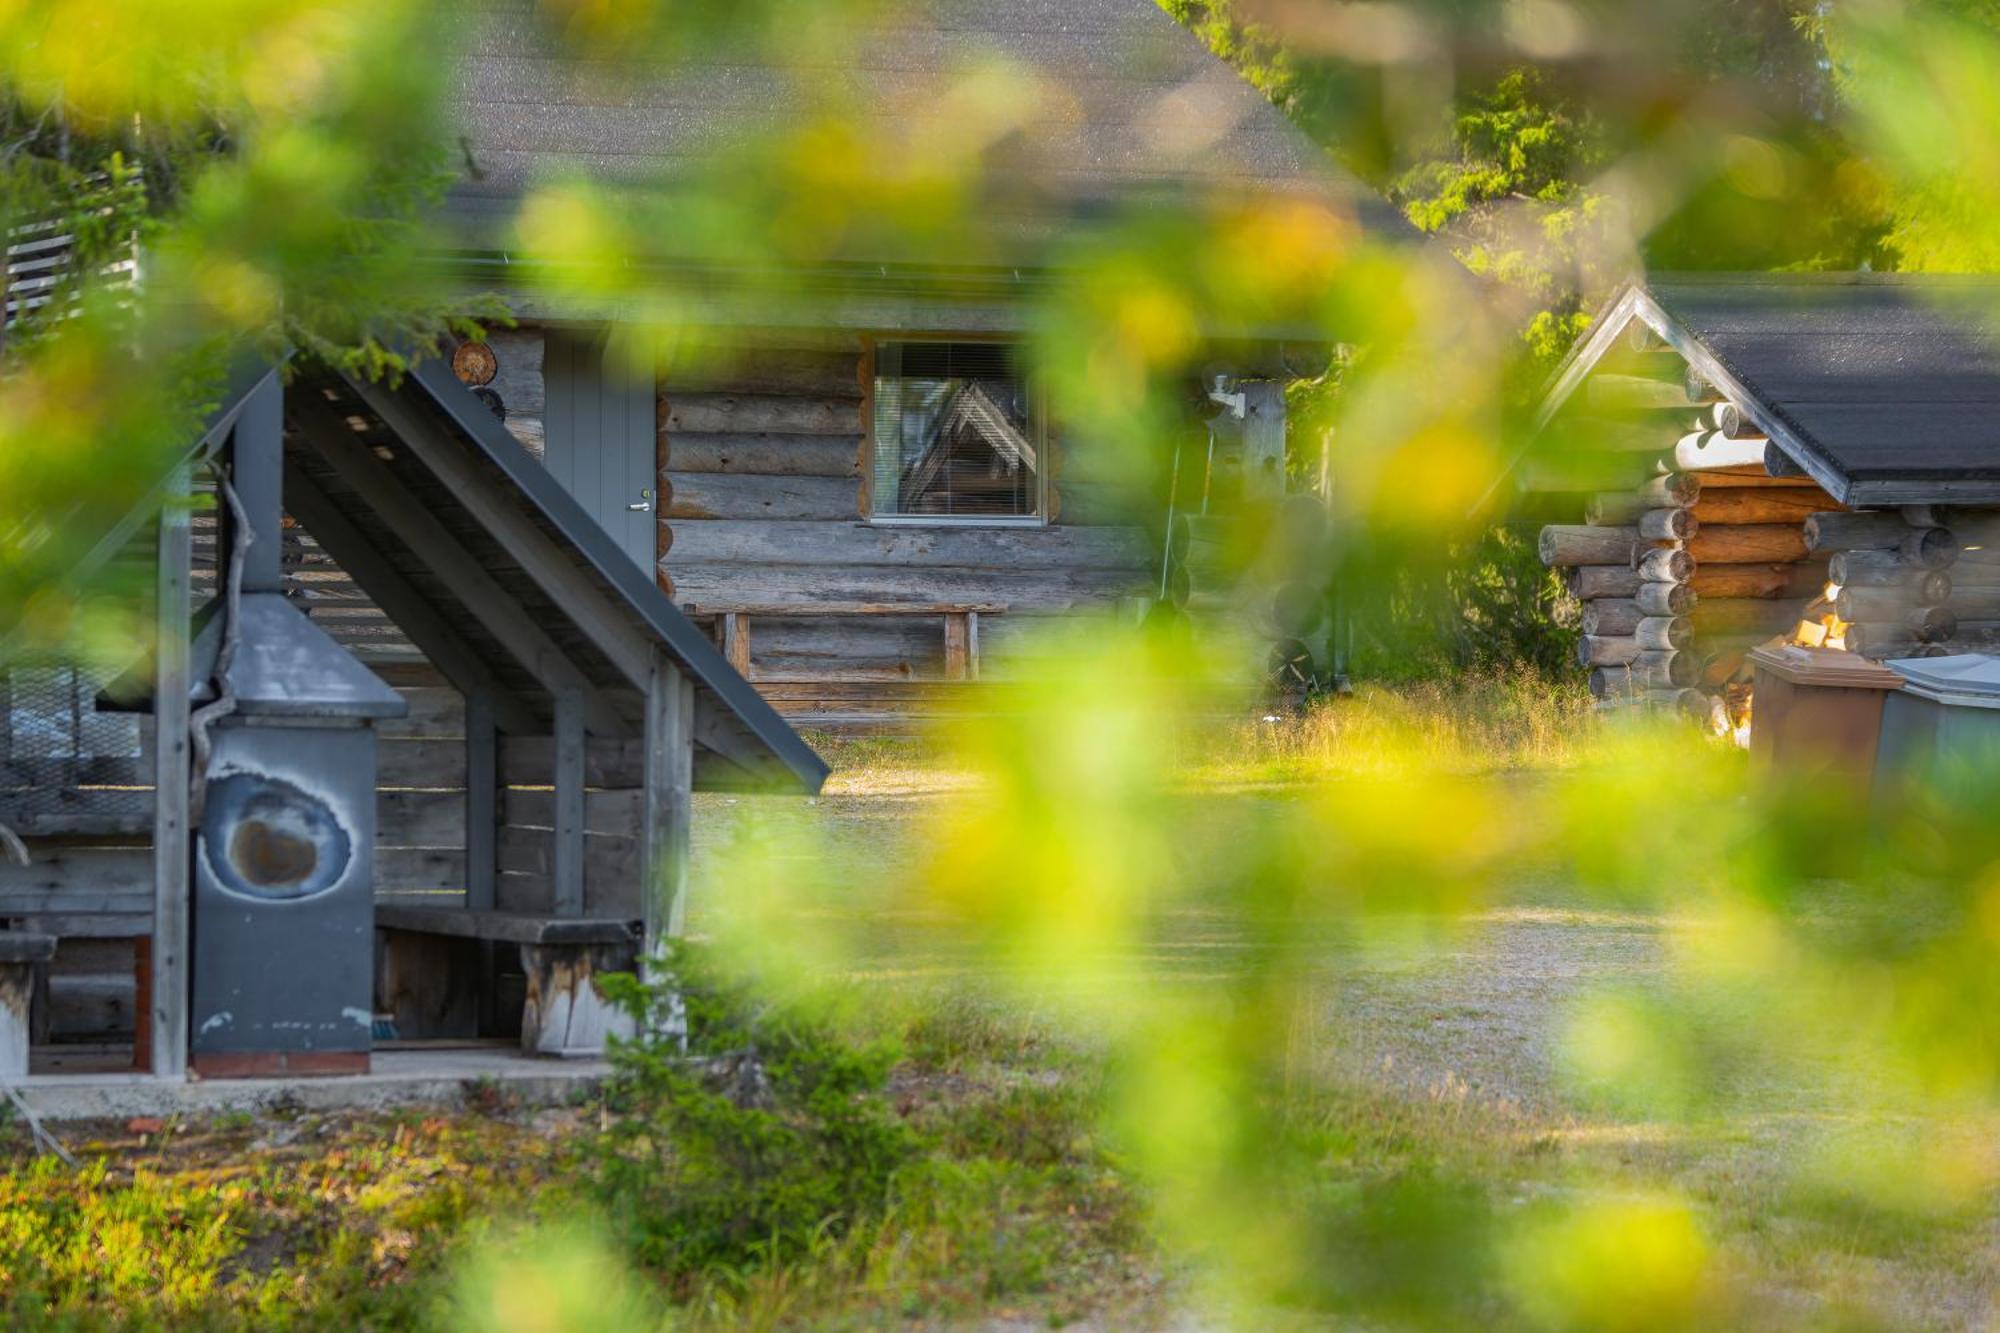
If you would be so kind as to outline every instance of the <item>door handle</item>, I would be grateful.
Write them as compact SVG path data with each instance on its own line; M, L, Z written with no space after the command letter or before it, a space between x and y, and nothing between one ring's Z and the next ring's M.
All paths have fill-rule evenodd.
M629 512L650 512L652 508L651 502L646 501L641 502L631 503L627 506Z

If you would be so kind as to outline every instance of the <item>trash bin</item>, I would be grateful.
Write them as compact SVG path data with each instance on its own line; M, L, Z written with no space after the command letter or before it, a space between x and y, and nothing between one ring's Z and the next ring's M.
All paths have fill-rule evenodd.
M1876 779L1886 787L1915 777L1938 776L1942 770L1971 777L1982 773L2000 775L2000 657L1986 654L1966 654L1935 658L1898 660L1888 664L1905 680L1900 690L1886 697Z
M1752 650L1747 657L1753 668L1752 720L1750 749L1752 772L1768 776L1775 774L1791 780L1837 783L1856 798L1865 797L1874 771L1886 696L1903 685L1897 672L1844 650L1773 644Z

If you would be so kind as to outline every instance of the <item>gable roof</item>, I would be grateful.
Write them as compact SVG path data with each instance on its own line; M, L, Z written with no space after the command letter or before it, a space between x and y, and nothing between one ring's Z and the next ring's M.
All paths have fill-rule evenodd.
M491 697L502 731L549 735L558 690L575 690L592 734L627 739L643 735L644 694L655 654L665 654L695 686L695 786L706 790L818 790L829 768L640 567L613 542L559 483L516 442L441 360L427 360L394 387L349 378L322 366L303 367L286 394L285 507L462 692Z
M992 133L974 104L941 96L953 78L977 62L999 59L1037 78L1043 96L992 160L1002 190L1038 201L1036 212L1086 209L1138 193L1166 191L1308 191L1339 204L1373 231L1416 237L1399 213L1339 166L1267 100L1150 0L914 0L871 22L815 76L826 79L858 109L860 127L888 137L930 117L936 129L977 142ZM455 79L452 107L478 178L462 180L450 195L449 212L469 235L493 238L524 190L543 177L578 171L605 182L655 181L720 160L743 136L801 112L790 75L760 53L726 47L685 59L614 66L556 49L532 6L516 0L488 0L465 10L468 50Z
M1622 288L1556 374L1538 421L1550 419L1634 320L1649 326L1787 456L1841 502L1856 505L1945 502L2000 504L2000 278L1894 274L1735 274L1731 275L1663 275Z

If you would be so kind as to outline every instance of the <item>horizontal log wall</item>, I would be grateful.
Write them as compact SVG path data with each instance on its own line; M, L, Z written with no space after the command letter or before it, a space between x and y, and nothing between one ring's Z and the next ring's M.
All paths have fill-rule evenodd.
M1743 435L1741 420L1689 395L1682 368L1656 355L1655 378L1599 374L1578 401L1585 413L1620 406L1618 418L1570 418L1559 427L1578 448L1602 450L1573 472L1594 481L1620 468L1633 470L1622 489L1575 494L1579 523L1544 528L1539 546L1545 563L1565 569L1570 590L1583 603L1578 661L1589 670L1593 692L1611 701L1659 704L1705 716L1720 709L1724 686L1741 673L1747 647L1792 630L1826 584L1825 554L1815 548L1807 530L1817 517L1843 508L1808 479L1771 477L1764 466L1767 441ZM1550 464L1537 474L1546 490L1578 491ZM1687 687L1706 690L1712 707L1702 709ZM1882 526L1871 519L1864 524L1875 537Z
M1005 613L981 618L981 669L1001 674L1040 616L1103 609L1145 586L1148 550L1139 528L1098 521L1120 516L1120 505L1079 481L1072 490L1061 481L1058 449L1049 502L1058 522L1044 527L892 526L866 522L864 352L858 340L788 336L693 369L670 370L662 381L660 458L664 521L662 570L683 607L830 602L885 604L985 603L1005 605ZM750 626L752 676L762 684L835 680L923 680L945 673L942 617L753 617Z

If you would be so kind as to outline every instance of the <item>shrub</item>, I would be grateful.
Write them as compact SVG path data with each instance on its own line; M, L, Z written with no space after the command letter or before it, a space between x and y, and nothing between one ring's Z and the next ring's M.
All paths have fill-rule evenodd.
M886 1209L896 1171L919 1150L915 1135L895 1116L884 1091L897 1051L886 1041L850 1045L823 1020L795 1005L759 1002L746 984L722 981L684 946L672 961L686 1020L686 1050L675 1035L652 1035L618 1046L609 1097L615 1119L597 1146L596 1188L640 1261L671 1282L794 1260ZM662 994L631 983L622 994L635 1013L661 1013Z

